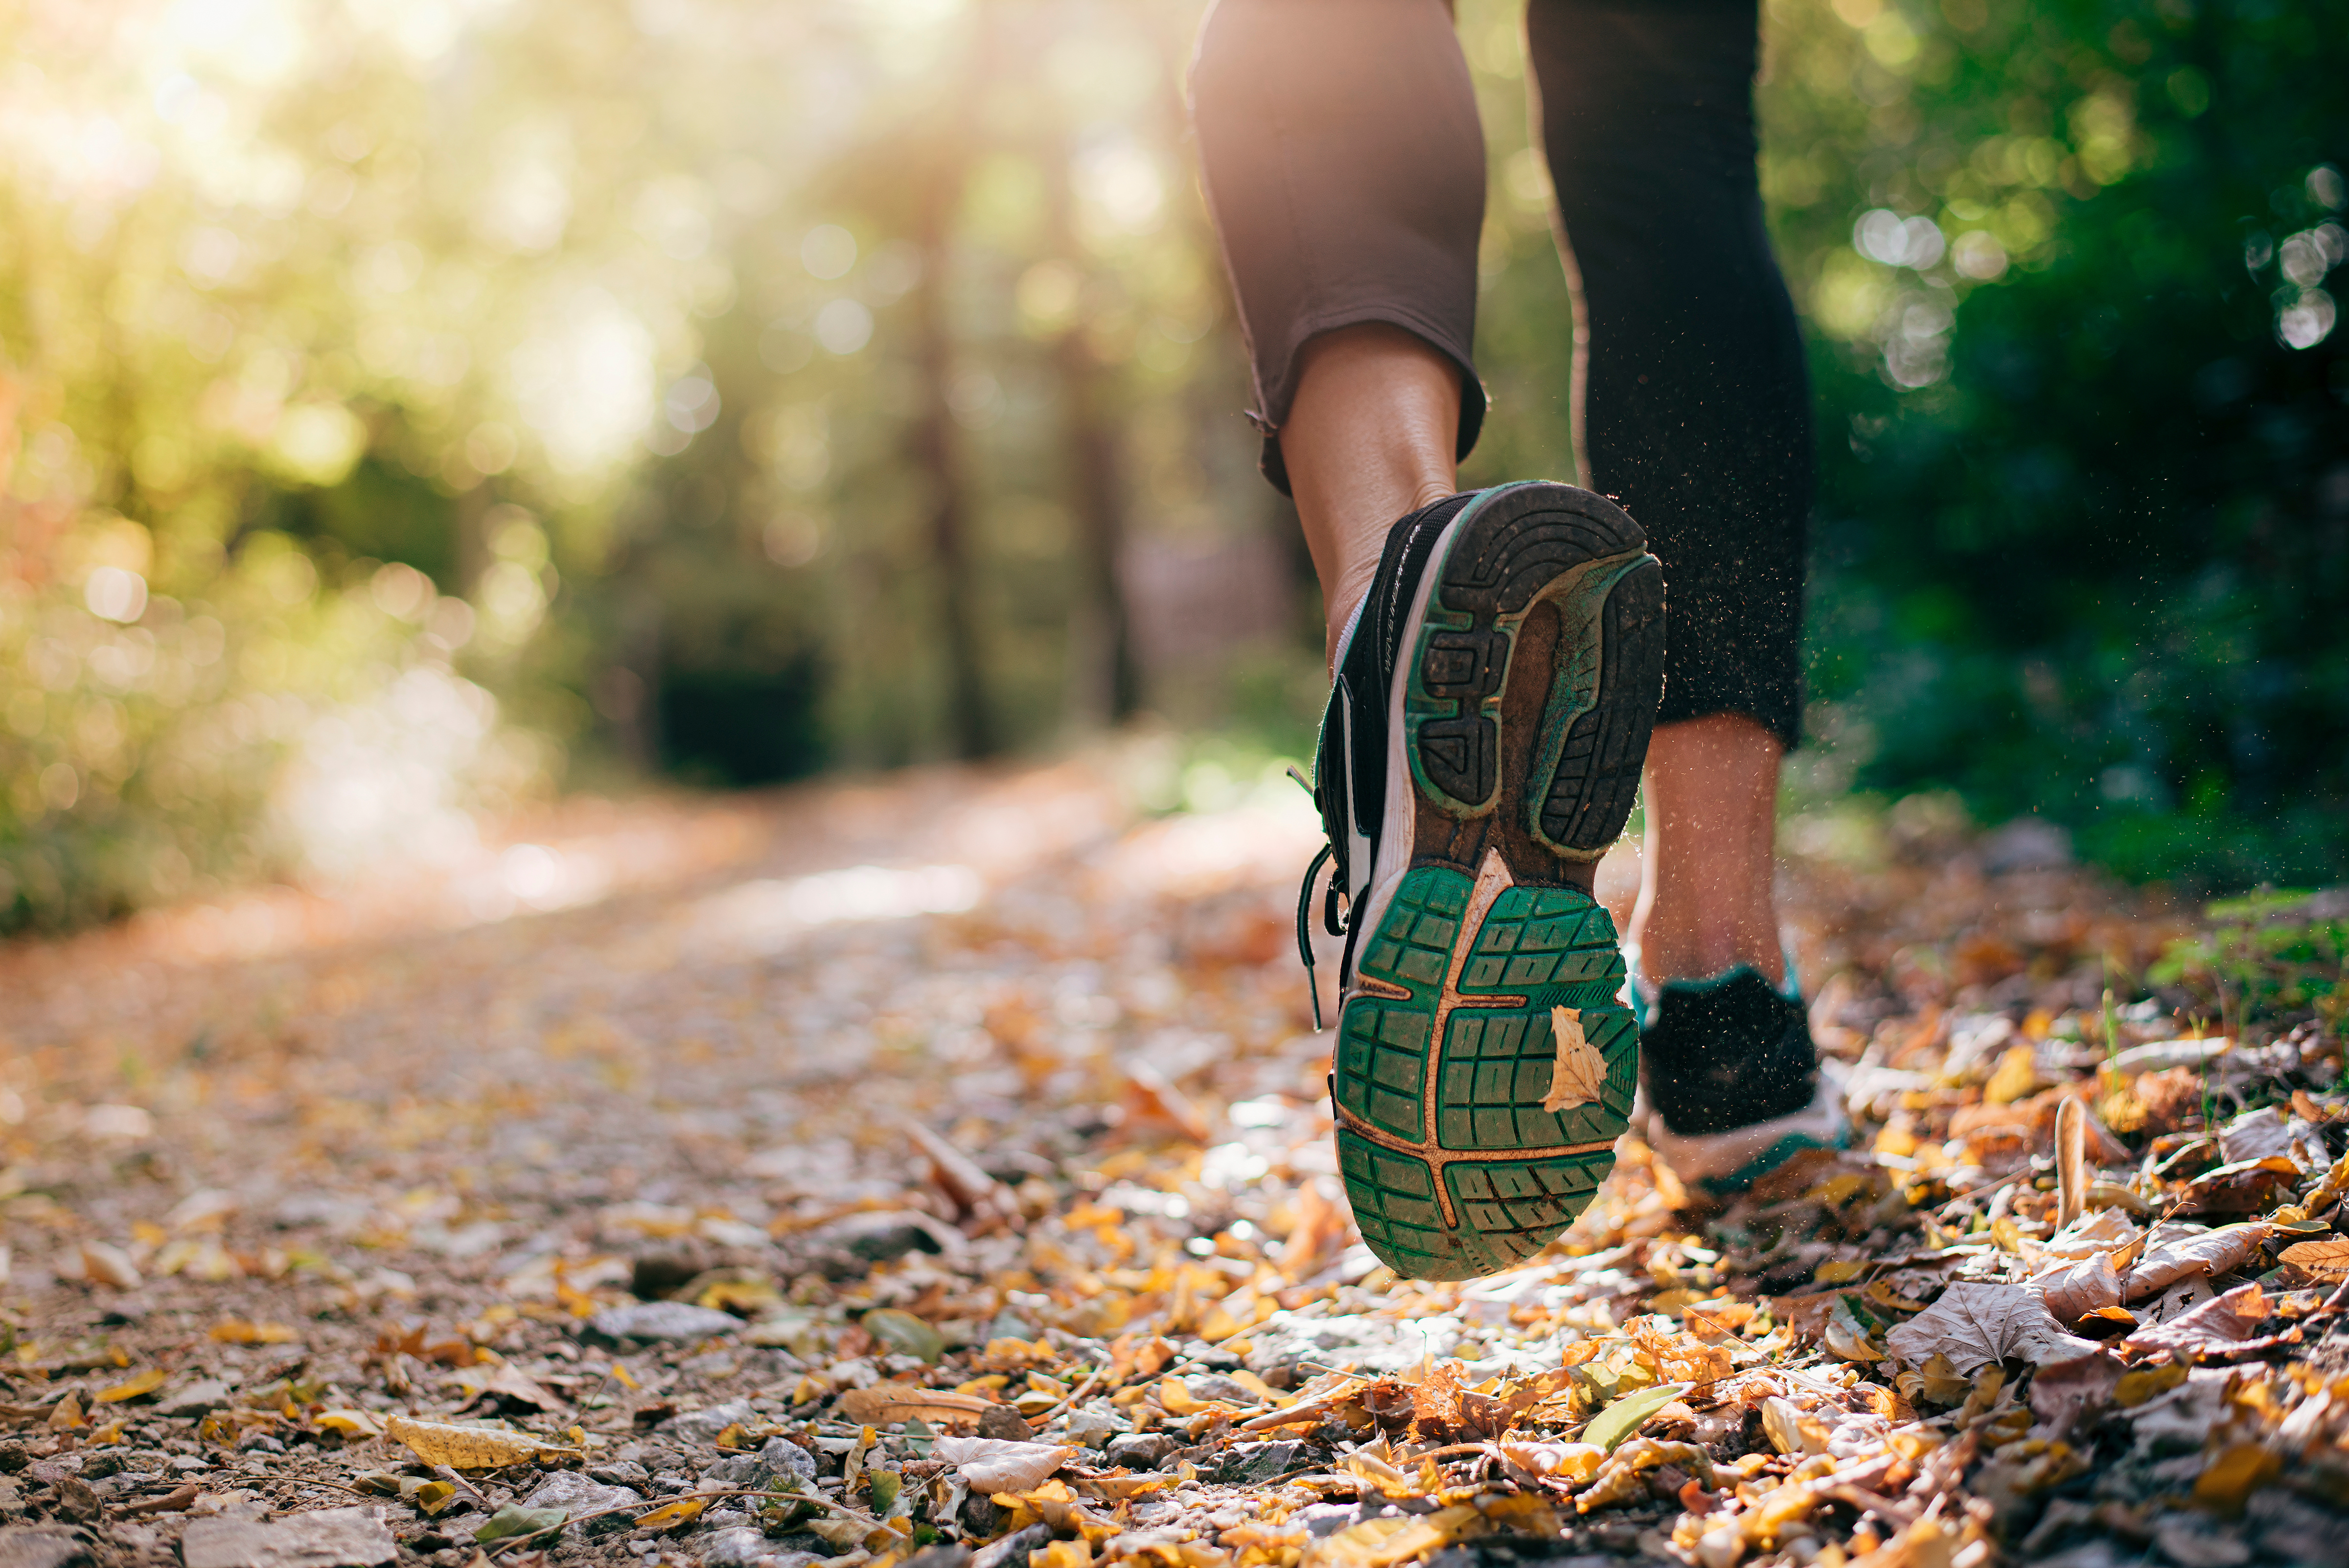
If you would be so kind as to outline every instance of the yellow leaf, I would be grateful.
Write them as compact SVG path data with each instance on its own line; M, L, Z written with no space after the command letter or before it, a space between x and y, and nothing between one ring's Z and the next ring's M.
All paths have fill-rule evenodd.
M1606 1081L1608 1066L1602 1054L1588 1042L1579 1010L1560 1006L1551 1010L1556 1054L1551 1080L1542 1104L1543 1111L1554 1113L1599 1101Z
M48 1417L47 1424L52 1428L60 1430L80 1428L89 1425L84 1416L77 1394L68 1392Z
M1168 1377L1159 1383L1157 1391L1160 1404L1171 1416L1185 1417L1199 1413L1208 1407L1206 1404L1193 1397L1184 1384L1177 1378Z
M2205 1465L2192 1491L2197 1503L2231 1516L2240 1513L2249 1494L2275 1479L2282 1469L2282 1457L2257 1443L2237 1443L2225 1449Z
M253 1345L292 1343L296 1337L295 1330L286 1324L230 1318L212 1327L209 1335L214 1341L225 1344Z
M101 1389L94 1397L95 1403L117 1403L136 1398L152 1392L166 1381L166 1373L160 1367L150 1367L124 1381Z
M640 1386L628 1370L624 1363L616 1361L611 1364L611 1372L615 1379L632 1391L638 1389Z
M83 1440L89 1447L100 1447L119 1443L122 1440L123 1424L118 1421L90 1431Z
M385 1436L385 1428L381 1419L369 1411L348 1408L325 1410L313 1418L314 1426L341 1433L347 1438L364 1439Z
M526 1434L496 1428L414 1420L393 1415L386 1423L385 1434L406 1446L427 1464L445 1464L460 1469L501 1468L543 1456L576 1454L577 1449L548 1443Z
M2173 1363L2166 1366L2132 1371L2123 1375L2114 1386L2113 1402L2124 1408L2131 1408L2186 1381L2188 1369L2184 1365Z
M433 1480L419 1486L415 1491L412 1500L421 1511L429 1516L436 1516L446 1509L457 1495L456 1486L445 1480Z
M1092 1554L1090 1544L1080 1539L1071 1541L1055 1541L1030 1553L1028 1568L1091 1568Z
M636 1517L636 1523L638 1528L656 1530L667 1530L690 1522L698 1518L709 1501L709 1495L695 1495L683 1498Z
M1381 1518L1340 1530L1308 1547L1302 1560L1303 1568L1386 1568L1436 1552L1485 1524L1475 1507L1463 1505L1422 1516L1402 1515Z
M2023 1099L2037 1088L2039 1082L2033 1048L2019 1044L2005 1051L1983 1092L1983 1101L1990 1105L2006 1105Z
M1821 1263L1814 1274L1816 1282L1823 1284L1837 1284L1846 1282L1858 1276L1868 1266L1865 1260L1837 1260Z

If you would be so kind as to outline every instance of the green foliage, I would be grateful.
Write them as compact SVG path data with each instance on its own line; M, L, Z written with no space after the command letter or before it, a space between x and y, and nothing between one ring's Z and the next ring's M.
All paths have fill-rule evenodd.
M2205 911L2209 929L2168 944L2147 975L2156 985L2181 985L2210 997L2213 1013L2232 1027L2313 1014L2329 1033L2349 1033L2349 922L2332 899L2321 909L2308 890L2269 890L2210 904Z
M2182 876L2215 887L2349 874L2349 359L2324 275L2347 260L2349 5L2240 0L1771 0L1765 8L1763 182L1785 270L1811 339L1822 465L1813 596L1810 782L1820 790L1957 787L1982 820L2032 813L2068 825L2083 852L2133 877ZM1514 5L1464 4L1462 26L1495 135L1481 355L1497 398L1477 477L1565 470L1568 354L1541 168L1524 138Z
M2349 872L2349 366L2323 275L2349 257L2342 169L2349 166L2349 5L2174 1L2158 6L1952 0L1940 8L1850 0L1799 19L1780 6L1780 71L1765 93L1778 223L1813 326L1822 416L1814 725L1846 777L1892 789L1951 783L1991 820L2032 811L2075 826L2083 851L2133 876L2181 875L2219 886ZM1939 231L1932 265L1894 265L1922 219Z
M250 5L205 27L164 0L34 0L0 19L0 929L85 919L253 875L347 863L429 836L460 805L547 787L573 753L732 784L1049 741L1123 711L1113 555L1122 535L1203 549L1291 524L1254 474L1243 361L1185 142L1180 79L1199 0L879 0L852 7L533 0L467 8ZM2241 886L2349 870L2349 370L2326 275L2344 258L2349 0L1768 0L1763 183L1814 353L1823 459L1814 624L1812 788L1959 789L1977 819L2036 811L2123 871ZM1526 141L1519 0L1460 0L1460 26L1493 140L1479 353L1496 406L1466 481L1568 472L1571 309L1553 250L1545 172ZM1316 708L1319 648L1304 614L1224 662L1154 670L1153 702L1189 725L1231 722L1265 755L1303 751Z

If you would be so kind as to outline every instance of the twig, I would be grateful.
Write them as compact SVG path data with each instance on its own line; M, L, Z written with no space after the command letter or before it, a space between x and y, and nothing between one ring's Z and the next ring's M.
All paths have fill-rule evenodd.
M1107 1369L1105 1366L1092 1369L1082 1383L1076 1387L1067 1397L1034 1418L1034 1425L1040 1426L1071 1408L1098 1383Z

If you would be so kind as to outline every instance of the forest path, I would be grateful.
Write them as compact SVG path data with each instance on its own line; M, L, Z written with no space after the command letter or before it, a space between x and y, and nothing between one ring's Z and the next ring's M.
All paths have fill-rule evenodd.
M1971 1202L2037 1224L2027 1156L2051 1090L2000 1120L1977 1085L1911 1099L1987 1026L2095 1006L2107 954L2139 969L2179 923L2158 906L1949 826L1824 815L1789 827L1788 909L1829 1051L1892 1075L1854 1107L1936 1158L1845 1156L1706 1222L1637 1146L1563 1247L1498 1280L1463 1287L1393 1282L1356 1242L1335 1182L1323 1073L1291 939L1295 878L1319 841L1310 809L1286 782L1226 787L1219 809L1151 815L1135 787L1167 754L1139 742L1050 766L932 770L748 797L567 804L440 865L389 867L333 893L274 890L0 954L0 1098L15 1345L0 1459L0 1559L279 1565L470 1560L485 1545L563 1558L892 1562L934 1536L950 1552L1026 1530L999 1558L1057 1568L1135 1557L1161 1568L1381 1568L1448 1550L1648 1556L1693 1551L1747 1503L1723 1471L1733 1450L1757 1500L1812 1483L1792 1470L1814 1430L1855 1496L1806 1529L1853 1553L1916 1531L1920 1563L2030 1525L2054 1473L1971 1504L1953 1429L2022 1407L1976 1376L1908 1386L1866 1358L1950 1278L2020 1278L2021 1256L1947 1251ZM1692 1384L1575 1505L1563 1490L1590 1461L1550 1444L1658 1381ZM977 1429L1070 1446L979 1454L938 1444ZM1289 1425L1243 1426L1302 1387L1330 1394ZM1831 1315L1840 1281L1868 1283L1881 1318ZM517 1462L433 1472L457 1439ZM1982 1405L1896 1444L1886 1434L1972 1396ZM1620 906L1637 872L1623 851L1601 883ZM455 1438L389 1422L481 1422ZM741 1495L810 1485L820 1504Z

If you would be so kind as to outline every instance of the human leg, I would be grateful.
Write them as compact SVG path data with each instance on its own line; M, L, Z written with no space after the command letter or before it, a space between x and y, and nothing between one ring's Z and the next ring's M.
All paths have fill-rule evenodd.
M1373 578L1393 519L1441 501L1455 489L1454 445L1462 392L1458 367L1421 337L1385 322L1366 322L1315 337L1302 347L1296 394L1278 438L1301 524L1321 586L1327 626L1327 659L1335 669L1340 639Z
M1776 737L1744 714L1718 713L1658 727L1651 743L1643 796L1646 821L1640 895L1630 925L1630 941L1639 949L1643 974L1651 981L1706 978L1748 964L1780 987L1786 980L1773 898L1775 812L1782 745Z
M1594 0L1532 0L1527 23L1541 125L1588 352L1574 400L1578 439L1594 486L1619 497L1647 530L1664 565L1672 618L1665 692L1646 773L1647 846L1630 935L1644 981L1643 1081L1664 1122L1651 1132L1684 1176L1733 1186L1788 1151L1836 1135L1831 1106L1820 1104L1815 1053L1782 960L1771 888L1778 762L1800 731L1799 629L1811 462L1806 377L1792 309L1762 226L1751 97L1758 22L1754 0L1684 0L1676 5L1631 7Z
M1588 890L1595 861L1620 832L1653 721L1663 658L1661 577L1637 525L1610 502L1569 486L1534 483L1447 493L1485 405L1469 369L1484 151L1466 73L1441 0L1222 0L1204 30L1193 98L1206 181L1254 361L1268 477L1295 493L1326 592L1334 680L1314 775L1334 868L1324 909L1330 930L1348 936L1331 1077L1340 1167L1366 1241L1402 1275L1445 1279L1488 1272L1537 1251L1588 1202L1630 1109L1637 1047L1612 924Z

